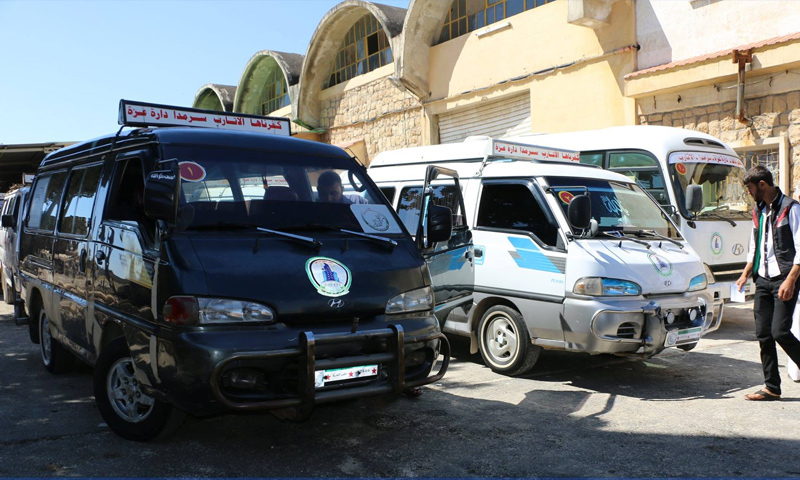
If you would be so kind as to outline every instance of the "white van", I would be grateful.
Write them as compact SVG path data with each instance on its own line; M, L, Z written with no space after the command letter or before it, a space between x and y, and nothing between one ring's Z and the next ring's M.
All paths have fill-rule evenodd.
M688 242L712 272L709 276L709 288L717 304L730 298L731 287L740 276L746 264L747 248L751 231L752 200L743 185L744 165L734 150L713 136L695 131L672 127L639 125L555 134L521 136L514 140L556 148L573 148L581 151L581 163L596 165L609 170L618 172L636 181L662 205L673 212L673 217ZM704 202L702 209L695 215L685 209L686 185L702 185ZM751 295L755 290L754 283L748 282L744 294Z
M427 169L433 164L458 172L467 222L473 231L475 271L474 302L468 313L455 309L445 317L437 315L445 332L471 337L473 353L479 349L486 364L495 371L511 375L524 373L534 365L542 349L597 353L653 355L670 346L691 350L703 334L718 328L719 311L714 311L703 265L671 219L636 182L623 175L580 163L578 153L472 136L462 143L420 147L384 152L374 158L368 172L413 232L418 212L418 203ZM459 188L432 182L426 195L458 212Z

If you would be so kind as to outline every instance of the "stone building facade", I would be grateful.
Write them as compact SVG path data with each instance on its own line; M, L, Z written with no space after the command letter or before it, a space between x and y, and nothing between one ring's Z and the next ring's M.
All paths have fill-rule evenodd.
M378 153L382 151L423 145L423 136L424 108L418 99L406 90L397 87L384 77L328 98L321 100L320 127L326 131L321 137L322 141L338 145L349 145L354 143L363 142L367 153L367 158L372 158Z

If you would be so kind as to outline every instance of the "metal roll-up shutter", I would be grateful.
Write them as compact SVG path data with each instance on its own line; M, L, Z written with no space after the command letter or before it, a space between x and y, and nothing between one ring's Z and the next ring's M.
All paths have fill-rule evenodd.
M530 96L528 92L491 102L480 102L475 105L450 113L439 114L439 135L440 143L449 143L460 142L472 135L486 135L497 138L531 133L531 117Z

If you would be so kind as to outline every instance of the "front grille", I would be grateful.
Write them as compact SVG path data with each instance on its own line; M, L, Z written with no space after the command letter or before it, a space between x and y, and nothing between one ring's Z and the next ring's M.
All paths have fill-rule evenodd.
M618 328L616 336L620 338L632 339L636 337L637 331L637 324L626 322L621 324Z
M745 267L746 263L733 263L729 264L710 265L709 267L714 275L716 281L734 281L738 279Z

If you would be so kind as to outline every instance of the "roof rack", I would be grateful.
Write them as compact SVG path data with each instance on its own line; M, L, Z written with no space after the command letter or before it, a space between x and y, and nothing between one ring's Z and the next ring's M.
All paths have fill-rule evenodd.
M119 114L118 123L123 126L142 127L183 126L213 128L291 136L291 125L288 118L263 116L179 107L126 100L122 99L119 105Z

